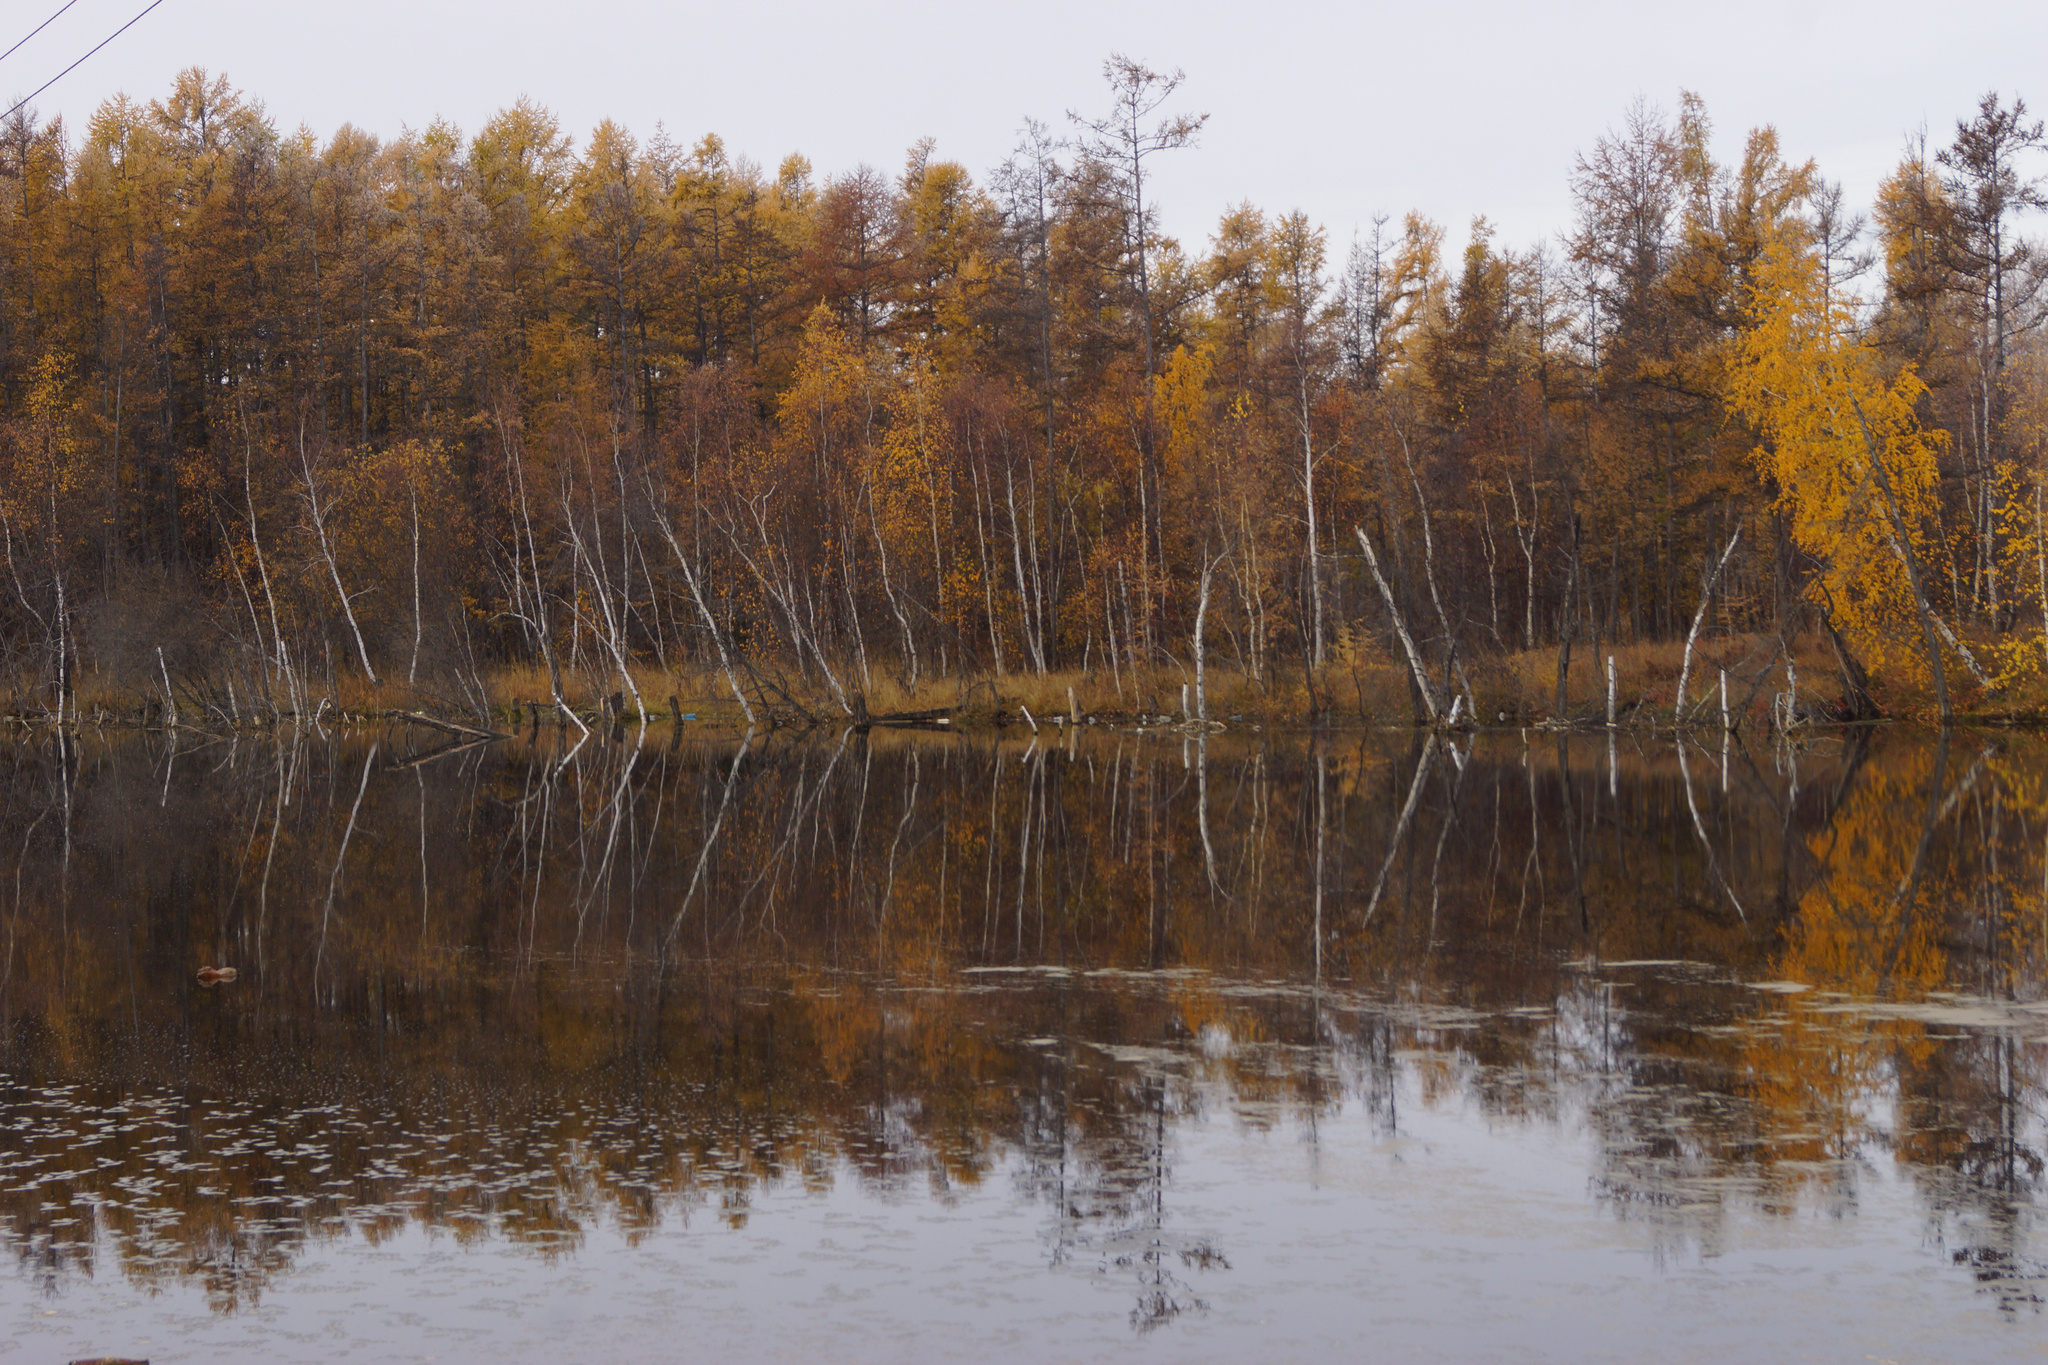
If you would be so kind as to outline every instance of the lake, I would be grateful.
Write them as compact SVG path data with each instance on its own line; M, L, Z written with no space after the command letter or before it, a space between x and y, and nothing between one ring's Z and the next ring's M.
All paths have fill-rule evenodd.
M2047 1358L2048 744L2025 736L1853 729L1782 739L1498 732L1433 743L1410 733L1144 733L724 735L668 726L583 738L550 729L471 746L423 730L265 735L8 733L0 753L0 1245L0 1356L30 1362L114 1355L163 1361L952 1360L2001 1360Z

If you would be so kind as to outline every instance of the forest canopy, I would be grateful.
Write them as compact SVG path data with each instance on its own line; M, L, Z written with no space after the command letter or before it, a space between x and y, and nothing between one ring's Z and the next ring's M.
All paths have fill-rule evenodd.
M201 675L275 710L302 711L341 675L482 697L493 667L545 668L553 695L630 692L646 667L715 672L746 709L798 692L854 716L885 677L913 695L928 680L1179 669L1203 649L1250 687L1362 660L1413 675L1416 705L1435 715L1481 659L1688 638L1713 600L1712 631L1776 641L1822 633L1842 663L1844 708L1870 708L1870 678L1990 692L2019 686L2048 660L2041 257L2022 231L2043 203L2048 144L2021 101L1988 94L1941 145L1911 142L1866 215L1765 126L1723 165L1701 100L1632 105L1567 168L1576 216L1555 241L1521 249L1409 213L1341 242L1301 213L1239 204L1198 244L1163 233L1151 184L1159 156L1198 157L1204 123L1170 74L1113 56L1099 107L1026 127L1010 158L978 174L922 141L888 165L820 170L795 153L768 168L707 135L690 144L604 122L580 140L525 98L475 129L282 131L224 76L188 69L160 99L110 98L81 130L21 108L0 127L0 687L61 717L88 686L132 691Z

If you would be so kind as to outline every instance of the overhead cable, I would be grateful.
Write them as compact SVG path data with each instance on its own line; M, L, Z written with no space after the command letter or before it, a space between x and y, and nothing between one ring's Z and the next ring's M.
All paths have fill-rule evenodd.
M151 0L150 4L120 28L103 40L83 56L20 101L0 117L0 123L12 117L16 113L127 30L161 4L165 0Z
M67 0L63 6L5 52L0 54L0 60L4 60L35 36L75 4L78 0Z

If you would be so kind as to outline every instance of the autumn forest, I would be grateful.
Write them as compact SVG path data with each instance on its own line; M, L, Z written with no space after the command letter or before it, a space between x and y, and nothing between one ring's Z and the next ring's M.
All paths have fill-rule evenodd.
M1387 215L1347 241L1301 214L1240 204L1200 243L1162 233L1152 179L1162 157L1197 157L1205 122L1173 74L1112 57L1099 107L1027 124L1008 161L975 171L921 142L879 168L756 163L711 135L690 143L604 123L580 138L527 98L474 129L284 131L224 76L191 69L158 99L110 98L83 129L18 110L0 129L0 685L12 713L55 716L201 704L248 715L309 714L348 682L486 715L514 669L560 704L660 709L672 688L739 708L864 717L870 697L1066 673L1154 707L1161 677L1336 705L1337 676L1388 678L1404 715L1567 714L1566 671L1607 649L1713 638L1760 679L1805 646L1831 662L1817 688L1836 717L2026 694L2048 659L2048 357L2040 332L2042 263L2022 232L2043 203L2048 143L2020 99L1995 95L1909 146L1867 209L1762 127L1723 165L1703 102L1628 107L1566 167L1576 215L1549 243L1519 250L1488 228ZM1662 706L1699 704L1682 677Z
M286 129L227 75L196 69L71 124L24 107L0 118L0 736L0 1261L0 1357L577 1360L601 1340L619 1357L930 1359L1331 1359L1370 1339L1393 1357L1635 1362L1650 1357L2014 1358L2036 1344L2048 1291L2048 739L1989 722L2048 724L2048 270L2048 130L2012 90L1984 94L1904 143L1866 204L1769 128L1722 130L1692 92L1620 105L1554 171L1572 209L1540 243L1391 206L1358 228L1245 201L1197 232L1160 191L1222 147L1195 80L1112 55L1088 105L1038 111L997 166L961 165L930 138L851 167L654 128L570 127L536 91L471 127ZM1372 143L1333 146L1327 174L1371 181Z

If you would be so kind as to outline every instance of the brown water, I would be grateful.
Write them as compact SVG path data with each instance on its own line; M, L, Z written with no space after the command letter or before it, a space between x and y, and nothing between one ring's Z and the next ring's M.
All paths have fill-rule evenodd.
M1098 733L997 744L952 736L670 737L664 730L572 745L554 736L440 752L402 734L277 742L13 737L0 756L0 1246L0 1357L49 1362L110 1353L163 1360L1318 1360L2005 1360L2048 1356L2042 1153L2048 1149L2048 746L2025 740L1862 733L1709 749L1499 732L1445 750L1406 736L1160 738ZM204 964L236 966L234 983L197 985Z

